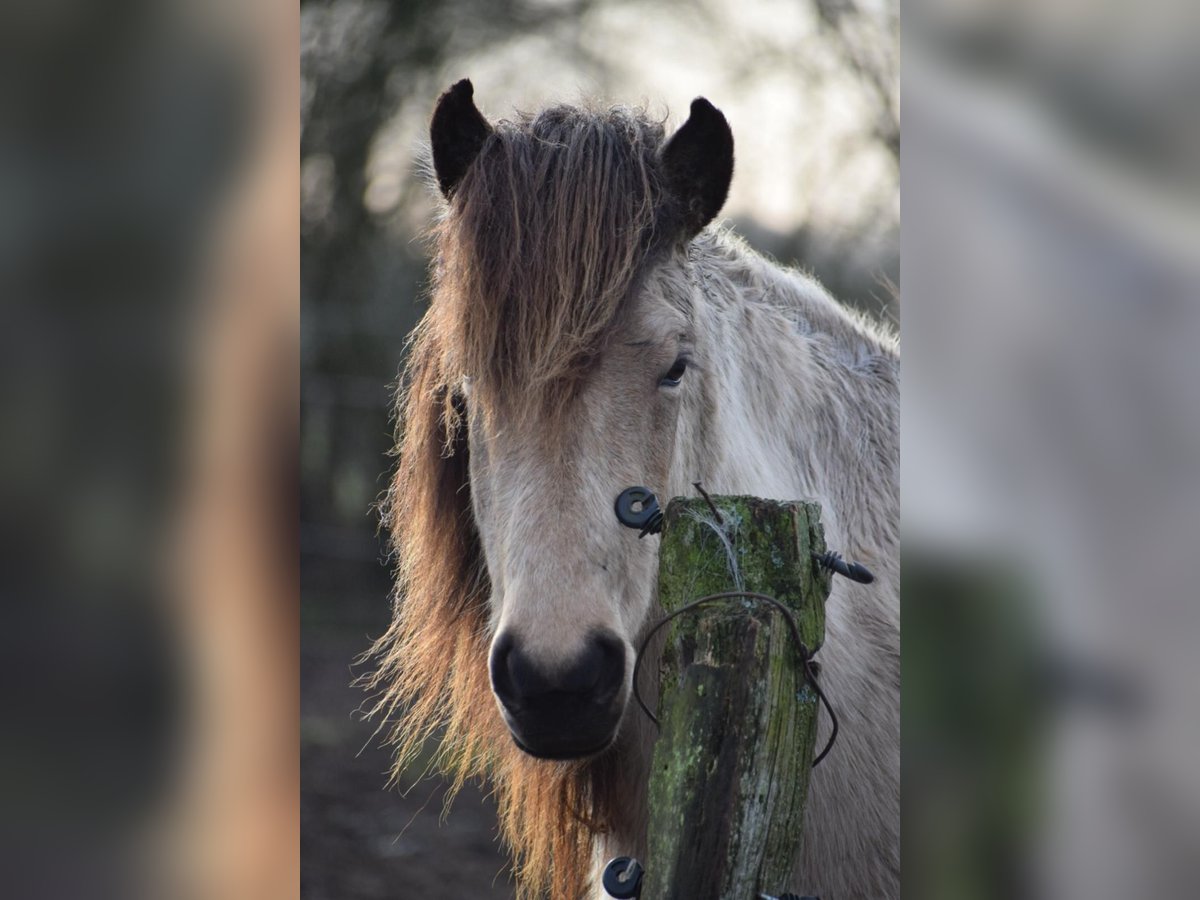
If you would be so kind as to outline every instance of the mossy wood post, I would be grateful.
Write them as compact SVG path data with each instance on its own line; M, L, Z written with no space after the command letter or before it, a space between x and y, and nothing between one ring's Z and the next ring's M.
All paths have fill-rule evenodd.
M660 670L659 737L655 747L650 785L650 814L643 900L756 900L759 891L776 894L786 890L798 847L816 734L817 696L805 680L800 656L781 614L767 604L742 598L716 601L669 624ZM724 521L719 526L704 499L676 498L666 509L660 555L659 600L668 613L708 594L739 589L771 595L792 610L807 648L819 648L824 638L824 603L830 588L830 575L815 565L811 555L826 552L817 504L726 496L712 498Z

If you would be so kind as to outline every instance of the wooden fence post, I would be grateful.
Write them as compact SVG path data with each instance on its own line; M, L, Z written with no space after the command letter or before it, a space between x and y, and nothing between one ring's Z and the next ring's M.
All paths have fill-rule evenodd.
M756 900L759 891L777 895L786 890L799 841L816 734L817 696L806 682L798 652L782 615L767 604L732 598L680 616L669 625L660 670L659 737L655 747L649 793L650 815L642 900ZM708 594L737 589L765 593L792 610L807 648L820 647L824 636L824 604L831 578L811 557L826 551L816 503L780 502L740 496L712 497L724 523L719 525L705 499L677 498L666 509L660 555L659 600L668 613Z

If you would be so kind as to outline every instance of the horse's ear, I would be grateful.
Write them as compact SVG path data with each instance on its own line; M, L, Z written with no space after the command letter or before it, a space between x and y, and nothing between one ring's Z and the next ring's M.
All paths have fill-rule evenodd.
M431 139L434 168L439 186L443 194L448 198L478 155L486 138L491 134L492 128L473 103L473 86L469 79L462 79L439 97L431 122Z
M662 162L668 188L681 209L684 239L690 239L715 218L726 200L733 173L733 136L724 115L707 100L701 97L692 102L688 119L670 139L662 151Z

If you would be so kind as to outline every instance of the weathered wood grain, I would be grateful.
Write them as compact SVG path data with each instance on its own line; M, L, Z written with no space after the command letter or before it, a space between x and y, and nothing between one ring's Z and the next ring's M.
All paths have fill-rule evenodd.
M801 661L783 617L768 605L748 599L720 600L671 622L660 667L659 736L655 749L650 785L650 818L643 900L751 900L761 891L775 893L787 885L798 845L816 733L817 697L804 678ZM673 499L666 511L660 555L659 600L668 613L708 594L738 589L768 594L792 609L807 647L818 648L824 637L824 603L829 591L829 575L813 564L812 554L826 551L817 504L729 496L712 498L725 522L719 525L704 499Z

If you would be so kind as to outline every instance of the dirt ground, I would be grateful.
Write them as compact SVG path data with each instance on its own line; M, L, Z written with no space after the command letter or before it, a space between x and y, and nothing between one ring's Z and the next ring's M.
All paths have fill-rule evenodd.
M386 789L389 756L378 738L372 740L373 726L354 713L364 699L363 691L351 686L353 661L386 623L386 582L366 579L379 588L340 608L348 611L329 616L332 605L307 600L301 652L301 765L302 769L301 834L301 896L307 900L374 900L511 898L513 893L504 855L496 841L494 805L477 789L469 785L458 795L443 821L442 816L446 785L441 779L408 780L399 788Z

